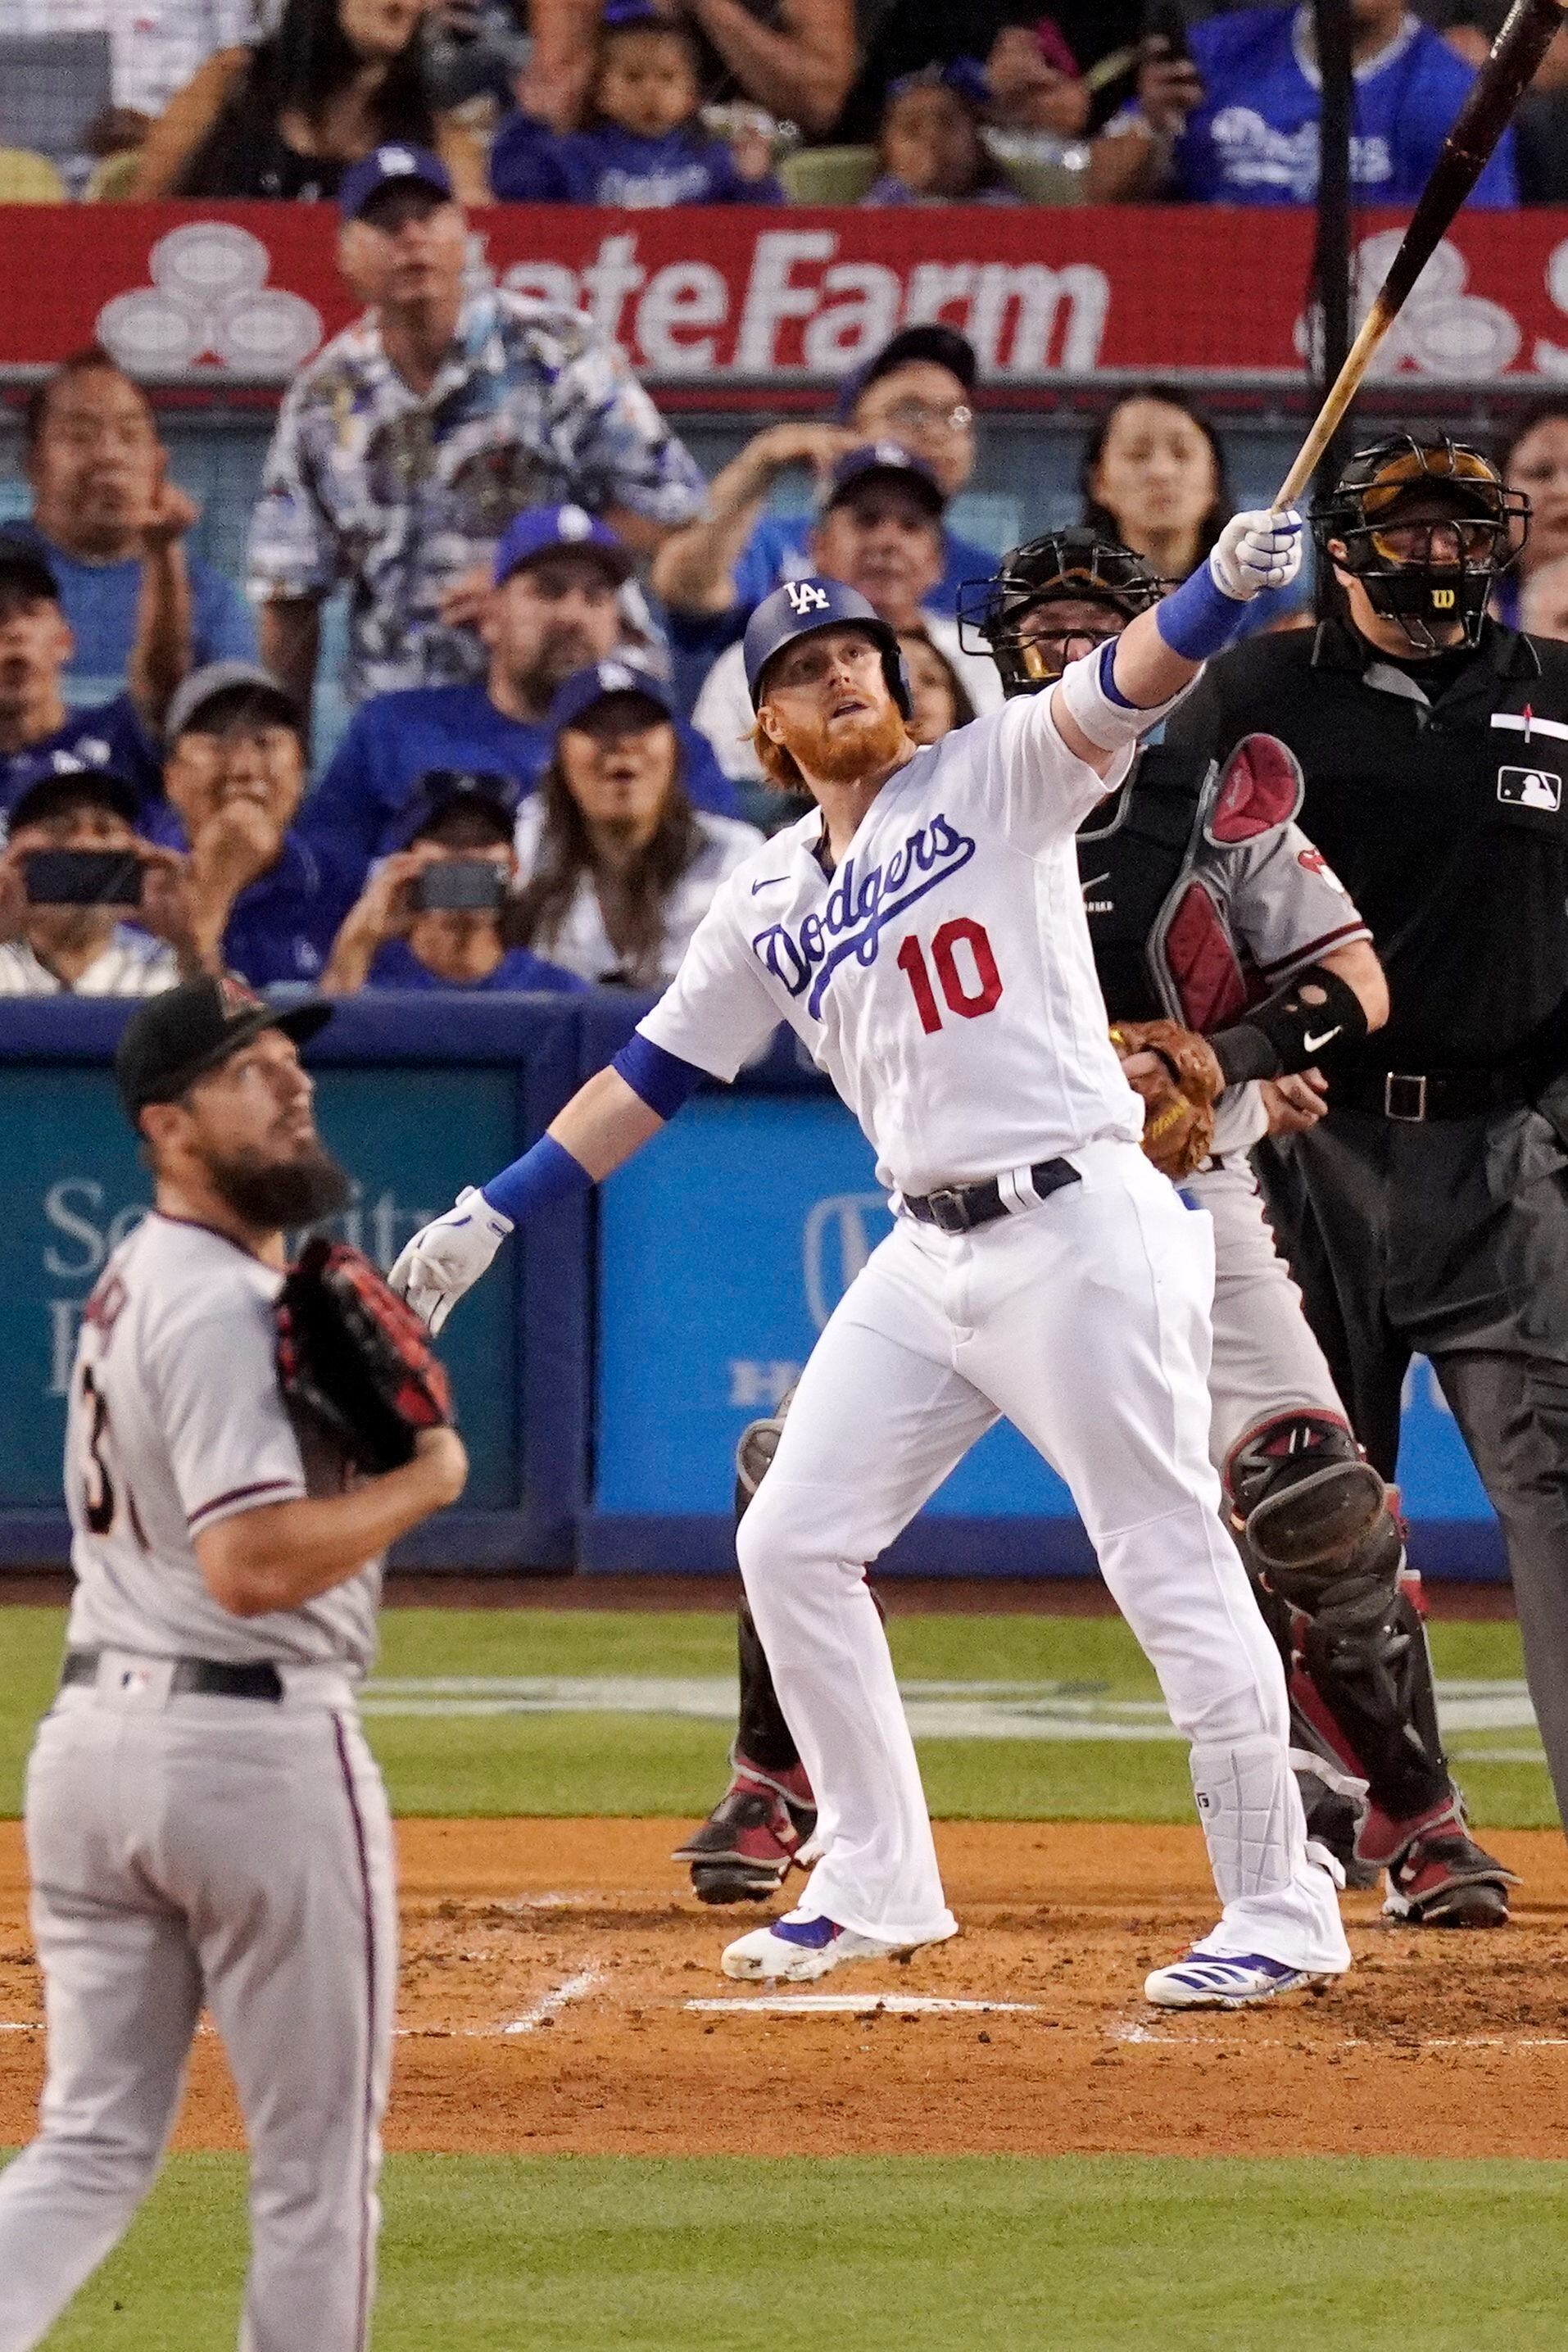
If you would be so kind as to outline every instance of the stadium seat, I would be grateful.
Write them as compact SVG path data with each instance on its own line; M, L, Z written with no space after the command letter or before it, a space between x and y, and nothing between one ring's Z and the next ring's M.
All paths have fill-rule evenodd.
M44 155L20 148L0 147L0 204L57 204L69 202L69 191L54 163Z
M802 149L781 159L775 169L789 202L805 205L837 205L857 204L876 179L879 163L877 149L868 145Z
M82 193L85 201L122 201L128 198L142 159L139 150L132 149L102 158L94 167Z
M1018 157L997 159L1004 179L1030 205L1057 206L1084 204L1087 174L1062 163L1038 161Z
M87 131L112 102L110 47L107 30L38 35L0 34L0 146L13 144L49 157L77 184L86 178L89 161L86 150Z

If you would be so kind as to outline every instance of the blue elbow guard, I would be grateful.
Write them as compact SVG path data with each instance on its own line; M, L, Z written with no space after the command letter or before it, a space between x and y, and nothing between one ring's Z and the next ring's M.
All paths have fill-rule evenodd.
M610 1065L655 1115L665 1120L671 1118L709 1074L667 1051L639 1033L635 1033Z

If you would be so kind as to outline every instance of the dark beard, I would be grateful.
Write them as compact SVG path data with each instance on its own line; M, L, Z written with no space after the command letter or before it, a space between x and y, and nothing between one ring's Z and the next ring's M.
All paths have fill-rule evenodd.
M318 1141L292 1160L260 1162L249 1158L208 1163L207 1173L211 1185L226 1205L255 1232L276 1233L314 1223L342 1209L353 1197L352 1180Z

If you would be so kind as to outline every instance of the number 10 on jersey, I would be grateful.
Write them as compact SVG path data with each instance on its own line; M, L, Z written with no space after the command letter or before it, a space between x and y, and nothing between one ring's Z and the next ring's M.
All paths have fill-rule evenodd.
M931 1035L944 1027L943 1014L937 992L951 1013L967 1021L991 1013L1003 994L1003 983L985 928L970 918L958 918L942 924L931 940L929 958L919 938L911 933L901 944L895 961L908 978L923 1032Z

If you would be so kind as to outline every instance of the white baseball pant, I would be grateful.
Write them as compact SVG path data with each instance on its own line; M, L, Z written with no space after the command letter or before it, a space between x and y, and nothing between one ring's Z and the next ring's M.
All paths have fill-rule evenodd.
M923 1793L885 1638L863 1574L997 1415L1006 1415L1064 1477L1096 1549L1107 1583L1154 1667L1174 1723L1191 1742L1194 1784L1223 1911L1201 1949L1218 1954L1262 1953L1291 1967L1334 1972L1349 1964L1332 1879L1307 1855L1302 1808L1288 1760L1288 1713L1282 1668L1221 1520L1218 1482L1208 1457L1212 1229L1129 1144L1105 1140L1072 1153L1083 1180L971 1234L952 1237L902 1217L842 1298L805 1369L773 1465L738 1529L739 1562L784 1711L817 1796L823 1851L800 1907L889 1944L917 1943L951 1931Z
M1219 1471L1240 1439L1267 1422L1307 1408L1346 1418L1327 1361L1305 1318L1300 1294L1276 1246L1255 1175L1247 1157L1228 1156L1222 1167L1209 1167L1184 1180L1182 1187L1213 1220L1215 1265L1212 1357L1208 1383L1211 1409L1210 1454Z

